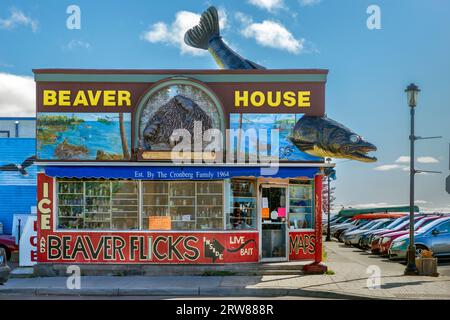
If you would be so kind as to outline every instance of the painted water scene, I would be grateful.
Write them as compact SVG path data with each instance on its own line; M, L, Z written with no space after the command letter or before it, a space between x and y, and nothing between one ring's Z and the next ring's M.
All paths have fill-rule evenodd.
M261 129L267 132L266 142L262 145L267 145L267 150L261 150L272 156L278 156L280 161L304 161L308 162L323 161L323 158L314 156L301 151L293 144L290 138L292 136L295 124L304 116L300 114L230 114L230 129L242 129L244 132L249 129L254 129L258 133ZM249 140L244 134L238 138L234 145L235 154L239 147L240 153L245 153L246 157L257 154L258 150L258 141ZM271 141L271 129L278 129L279 135L278 150L272 150Z
M130 160L131 133L131 125L130 114L126 113L39 113L37 117L37 153L38 159L45 160Z

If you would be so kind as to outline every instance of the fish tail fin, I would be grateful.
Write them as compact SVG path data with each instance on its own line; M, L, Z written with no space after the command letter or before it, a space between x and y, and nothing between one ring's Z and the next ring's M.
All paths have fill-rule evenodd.
M211 5L206 11L202 13L199 24L192 28L187 31L184 36L184 42L189 46L206 50L208 49L208 44L210 39L214 37L220 36L219 19L217 9Z

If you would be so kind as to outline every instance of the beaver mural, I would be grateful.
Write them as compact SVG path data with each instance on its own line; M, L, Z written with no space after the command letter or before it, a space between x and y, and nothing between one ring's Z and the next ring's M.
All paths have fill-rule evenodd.
M141 143L141 147L145 150L160 151L167 150L171 150L176 143L169 138L176 129L187 129L193 138L194 134L194 122L199 120L202 124L202 132L212 128L212 120L194 101L182 95L176 95L160 107L151 117L148 121L142 134Z

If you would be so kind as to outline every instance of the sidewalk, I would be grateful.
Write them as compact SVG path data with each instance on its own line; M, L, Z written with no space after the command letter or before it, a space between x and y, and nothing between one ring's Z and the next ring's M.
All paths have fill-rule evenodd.
M352 248L345 248L336 243L327 243L328 266L336 274L332 275L241 276L170 276L146 277L140 276L128 277L85 276L81 278L81 290L67 290L65 277L17 278L10 279L6 284L0 287L0 299L6 295L79 295L114 296L137 296L141 295L164 296L184 296L188 297L203 296L298 296L316 298L357 299L377 298L386 299L450 299L450 276L430 277L414 277L402 275L404 268L401 264L389 262L374 256L359 252ZM368 265L377 265L382 271L380 289L367 289L367 283L369 275L366 271Z

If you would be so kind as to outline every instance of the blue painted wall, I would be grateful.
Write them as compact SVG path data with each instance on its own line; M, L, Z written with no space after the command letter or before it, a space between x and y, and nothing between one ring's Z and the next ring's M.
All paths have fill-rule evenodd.
M31 211L31 207L36 206L36 179L37 167L34 165L25 169L29 175L23 175L17 171L8 171L2 170L2 166L10 164L20 164L29 157L35 155L35 148L36 140L33 138L11 138L7 139L0 139L0 220L3 224L4 233L11 233L13 214L29 214Z

